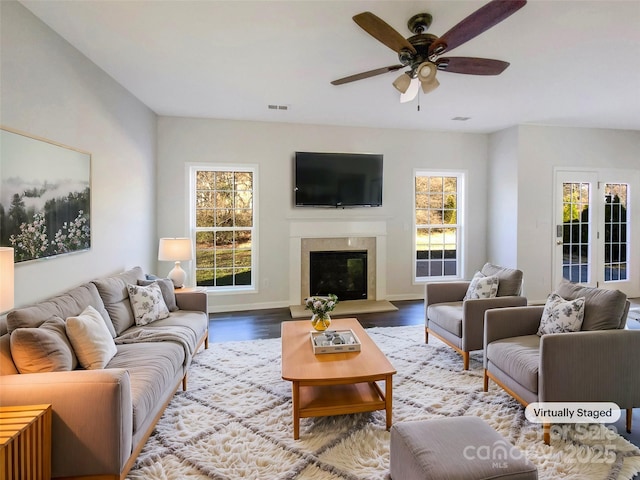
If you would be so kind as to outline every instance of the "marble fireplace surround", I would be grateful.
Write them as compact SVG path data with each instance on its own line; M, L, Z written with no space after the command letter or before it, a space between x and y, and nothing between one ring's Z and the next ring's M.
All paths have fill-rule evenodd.
M294 221L290 223L289 299L290 305L302 305L304 298L309 297L309 251L367 251L367 283L367 300L383 300L386 296L386 221L361 221Z

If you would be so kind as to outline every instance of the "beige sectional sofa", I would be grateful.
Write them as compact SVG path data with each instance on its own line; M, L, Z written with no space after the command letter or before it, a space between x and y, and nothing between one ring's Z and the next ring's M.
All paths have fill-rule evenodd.
M11 311L0 325L0 405L53 404L52 439L52 477L124 479L180 383L186 389L187 372L193 356L201 346L208 347L207 296L205 292L191 291L175 294L161 278L152 286L145 286L142 291L159 292L158 286L163 284L161 314L152 322L140 326L139 309L133 308L129 296L130 285L146 285L150 283L141 268L137 267L118 275L94 280L37 304Z

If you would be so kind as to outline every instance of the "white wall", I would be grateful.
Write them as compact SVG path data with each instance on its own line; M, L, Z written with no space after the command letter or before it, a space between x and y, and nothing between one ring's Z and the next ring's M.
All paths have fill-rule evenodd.
M517 127L490 135L354 128L163 117L157 119L155 114L18 3L0 1L0 63L0 121L3 125L92 153L92 249L88 252L16 265L16 305L25 305L93 278L136 265L166 275L171 265L156 262L158 237L187 235L187 205L185 191L185 165L191 162L244 163L259 164L260 224L257 294L215 296L212 300L213 309L240 309L287 305L288 301L288 233L291 220L383 220L387 226L387 295L389 299L422 298L423 288L412 283L412 175L414 168L466 169L469 180L465 278L487 261L517 266L525 272L525 291L532 300L543 300L551 289L551 262L553 169L559 167L639 169L640 158L640 132L529 126ZM344 210L296 209L292 207L292 153L297 150L377 152L385 154L384 203L383 208ZM635 195L635 212L640 211L640 195Z
M518 163L517 216L518 267L525 273L526 294L530 301L543 302L552 290L552 255L554 246L553 225L553 193L554 169L562 167L589 169L619 169L640 171L640 131L631 131L531 126L519 126L517 130L517 150L515 154ZM640 211L640 195L632 193L632 207L635 212ZM631 296L640 296L640 291L624 292ZM640 271L630 272L636 279L640 279ZM636 256L640 254L637 249L630 253Z
M499 265L512 268L518 268L517 248L518 242L518 128L516 127L515 127L490 135L487 192L488 199L487 204L488 215L487 236L487 261ZM526 294L526 282L522 292Z
M214 310L228 310L284 306L289 304L288 265L289 223L294 220L385 220L387 227L387 299L423 298L423 287L412 283L412 261L413 170L417 168L462 169L468 172L468 204L474 208L468 218L469 248L466 255L467 271L471 274L482 265L486 257L486 175L488 144L488 135L303 125L166 117L158 117L158 232L160 236L175 236L188 235L188 206L186 202L186 165L190 163L246 163L259 165L259 227L258 292L253 294L231 294L212 296L209 303ZM372 152L384 154L384 187L383 208L334 210L294 208L292 200L293 153L298 150ZM172 266L163 262L158 265L158 271L164 276Z
M156 115L16 1L1 1L0 6L0 20L2 53L1 60L0 112L2 125L92 153L92 206L91 210L92 246L88 252L17 264L15 270L15 306L24 305L57 293L96 277L137 265L147 269L155 267L155 178Z

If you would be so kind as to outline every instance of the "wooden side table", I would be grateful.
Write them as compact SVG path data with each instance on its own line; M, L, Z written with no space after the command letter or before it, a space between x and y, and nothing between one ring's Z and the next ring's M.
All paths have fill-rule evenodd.
M206 293L207 291L206 287L182 287L178 288L174 288L174 292L177 294L182 293L194 293L192 292Z
M4 479L47 480L51 479L51 434L52 414L51 405L13 406L0 407L0 477Z

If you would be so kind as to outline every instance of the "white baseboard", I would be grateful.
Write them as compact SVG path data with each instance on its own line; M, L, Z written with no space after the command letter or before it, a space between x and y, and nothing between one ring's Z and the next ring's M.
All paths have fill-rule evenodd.
M271 302L255 303L249 304L245 303L234 305L209 305L208 310L209 313L219 313L243 311L256 310L268 309L277 308L282 308L289 307L288 301L282 301L280 302Z

